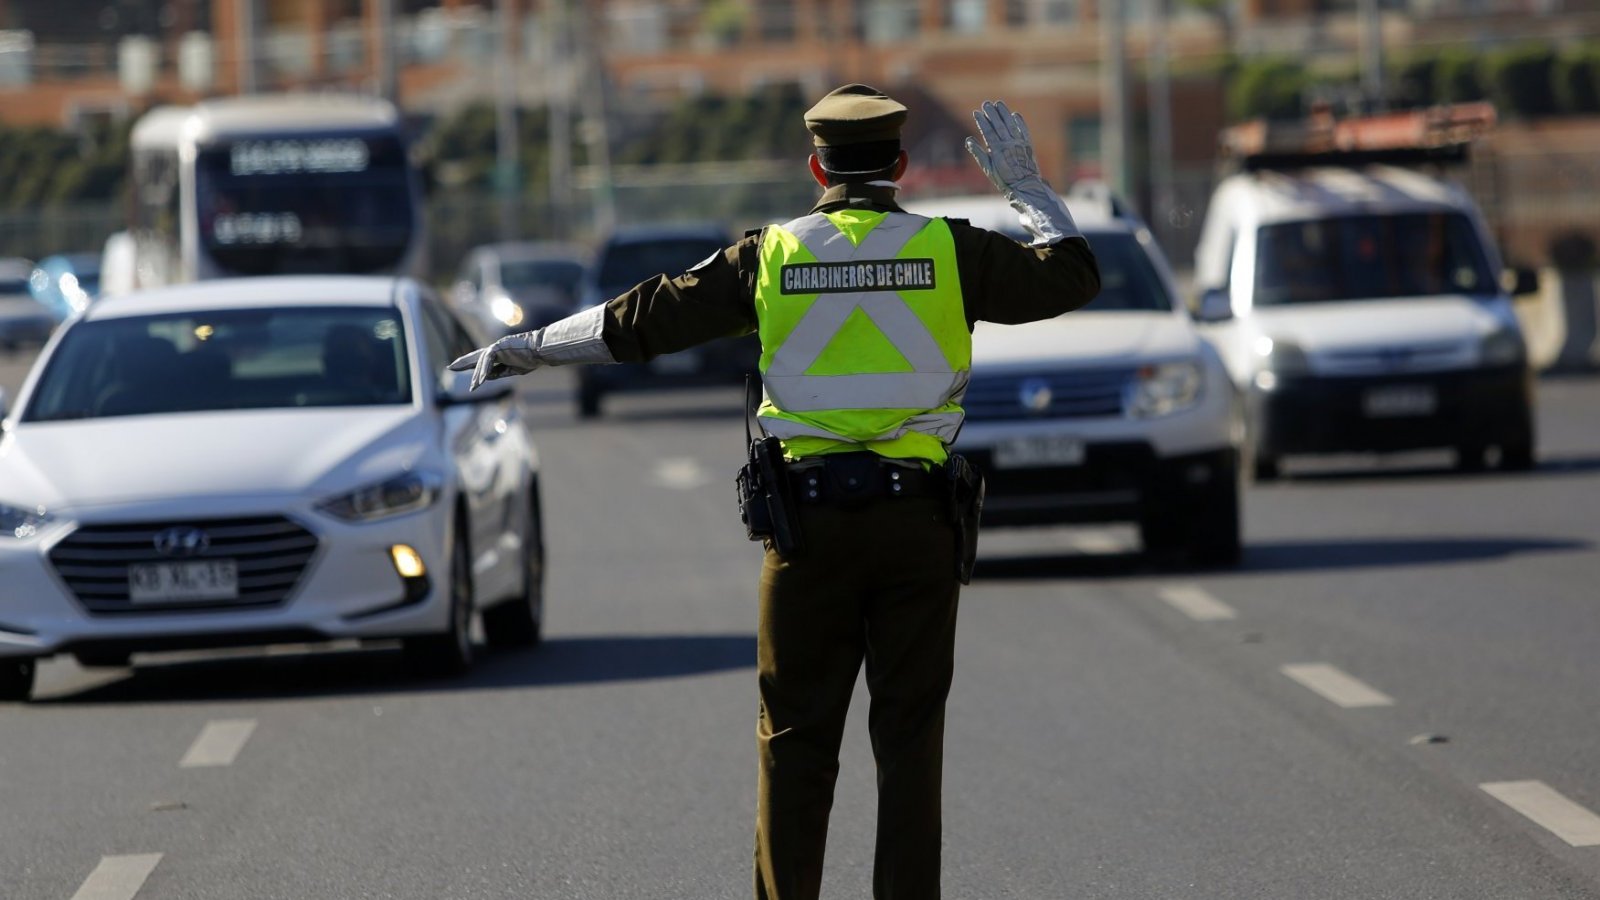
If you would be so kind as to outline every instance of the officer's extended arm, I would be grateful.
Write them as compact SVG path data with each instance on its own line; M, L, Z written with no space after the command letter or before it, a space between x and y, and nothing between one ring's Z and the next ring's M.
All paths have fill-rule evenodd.
M449 368L455 371L473 370L471 386L474 390L486 381L530 372L544 366L586 363L612 363L616 361L602 336L605 319L604 305L593 307L537 330L503 337L487 347L462 356L450 363Z
M984 142L971 137L966 139L966 147L988 178L1018 212L1023 225L1033 237L1032 246L1041 247L1053 245L1070 237L1082 237L1064 203L1041 176L1036 162L1029 132L1021 116L1009 110L1003 101L987 101L973 114Z

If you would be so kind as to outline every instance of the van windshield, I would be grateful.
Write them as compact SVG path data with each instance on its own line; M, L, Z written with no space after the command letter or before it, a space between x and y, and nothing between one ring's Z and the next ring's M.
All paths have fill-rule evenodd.
M1425 212L1399 214L1346 216L1267 225L1259 230L1254 298L1255 305L1268 306L1352 300L1431 296L1443 294L1493 294L1498 290L1472 222L1461 213Z

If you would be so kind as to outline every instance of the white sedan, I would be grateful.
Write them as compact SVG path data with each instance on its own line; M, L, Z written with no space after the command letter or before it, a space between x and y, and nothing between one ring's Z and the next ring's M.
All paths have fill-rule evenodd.
M69 652L86 664L122 665L132 652L341 639L400 638L418 669L440 674L464 671L472 661L471 619L480 611L490 645L533 645L541 633L543 568L537 461L507 380L468 392L469 373L448 373L447 363L477 344L428 288L403 278L320 277L213 281L110 298L63 328L42 353L12 409L0 414L0 699L27 699L36 659Z

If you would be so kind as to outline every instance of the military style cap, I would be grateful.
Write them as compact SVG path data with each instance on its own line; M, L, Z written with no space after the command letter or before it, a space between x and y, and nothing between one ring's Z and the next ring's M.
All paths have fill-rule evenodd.
M818 147L841 146L898 139L908 112L907 108L875 88L864 84L849 84L832 91L815 104L805 115L806 126L814 135L813 144Z

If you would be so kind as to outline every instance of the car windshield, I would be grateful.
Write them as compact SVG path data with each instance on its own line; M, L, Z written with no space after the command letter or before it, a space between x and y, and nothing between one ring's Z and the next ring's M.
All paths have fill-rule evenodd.
M1089 235L1100 274L1101 286L1099 294L1083 309L1089 311L1171 311L1172 301L1146 250L1132 234L1114 232Z
M585 267L579 262L567 260L507 260L500 264L500 276L502 285L510 291L535 287L554 287L571 293L581 278Z
M664 274L676 276L715 253L721 252L727 246L724 242L711 238L693 237L671 237L654 240L639 240L616 243L609 246L603 254L597 270L596 282L604 293L611 294L630 288L654 276Z
M1460 213L1426 212L1420 213L1336 217L1263 226L1259 231L1254 304L1268 306L1350 300L1429 296L1450 293L1487 294L1497 290L1471 221Z
M393 307L285 308L188 312L81 322L70 329L48 362L23 421L39 422L147 414L249 409L334 407L407 404L412 397L410 365L399 311Z
M397 135L362 137L251 139L209 146L196 155L196 188L200 237L208 255L223 268L236 274L366 274L394 270L404 259L415 229L410 171L405 149Z

